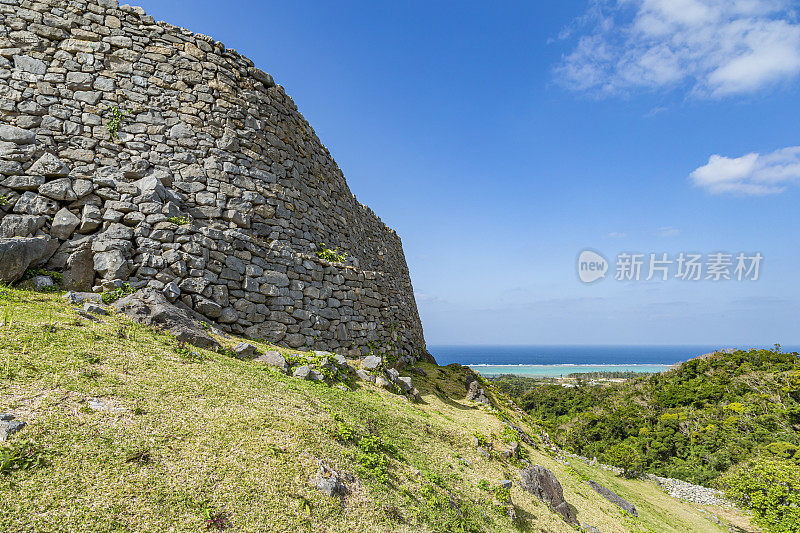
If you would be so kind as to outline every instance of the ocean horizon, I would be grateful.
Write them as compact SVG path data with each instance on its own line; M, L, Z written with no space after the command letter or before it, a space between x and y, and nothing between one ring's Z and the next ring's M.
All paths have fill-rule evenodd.
M661 372L680 362L717 350L732 348L770 348L774 346L758 345L726 346L722 345L507 345L432 345L427 348L440 365L458 363L470 367L486 376L509 374L530 377L558 377L573 373L608 371L627 372ZM796 351L798 347L784 347L783 351Z

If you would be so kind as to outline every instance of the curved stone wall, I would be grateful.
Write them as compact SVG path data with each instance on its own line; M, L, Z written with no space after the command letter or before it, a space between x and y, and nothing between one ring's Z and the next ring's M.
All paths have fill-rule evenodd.
M157 21L136 7L118 6L115 0L0 0L0 197L0 237L50 235L54 252L48 266L63 270L69 288L99 291L125 283L156 288L230 331L295 347L303 346L354 354L376 349L416 356L426 349L400 238L351 193L340 169L281 86L249 60L211 38ZM321 242L349 253L345 264L324 262L313 252ZM117 131L108 131L115 108L123 113Z

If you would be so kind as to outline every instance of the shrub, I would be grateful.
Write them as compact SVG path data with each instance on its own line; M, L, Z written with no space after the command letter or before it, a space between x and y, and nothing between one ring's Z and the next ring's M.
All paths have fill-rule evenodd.
M45 463L42 453L37 447L27 442L21 441L0 447L0 475L9 475L14 472L32 469L44 465Z
M511 503L510 489L499 484L494 490L494 495L498 502L504 505L507 505Z
M500 440L504 443L509 444L512 442L521 442L521 440L518 431L508 426L504 426L504 427L500 434Z
M794 444L786 442L775 442L770 444L766 447L766 451L770 454L779 458L787 460L792 460L795 462L800 462L800 447Z

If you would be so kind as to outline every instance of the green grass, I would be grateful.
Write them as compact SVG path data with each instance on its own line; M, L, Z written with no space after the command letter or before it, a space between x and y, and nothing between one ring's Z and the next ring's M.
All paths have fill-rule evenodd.
M465 401L464 369L422 364L429 377L411 374L423 400L419 404L363 383L350 391L284 376L255 361L242 361L225 354L181 346L171 337L114 314L97 323L81 319L59 296L6 289L2 304L13 310L13 319L0 326L0 411L11 410L29 425L10 442L28 455L29 462L0 476L0 531L17 532L204 531L208 528L226 528L232 531L384 531L388 532L447 531L574 531L550 510L515 484L508 493L494 490L501 479L516 479L520 463L494 454L487 460L471 444L476 432L494 440L495 452L509 436L498 415L502 414L524 428L531 427L503 398L490 391L500 412ZM550 468L564 485L566 499L576 507L579 519L604 531L728 531L691 506L672 500L652 484L606 477L585 465L572 466L630 499L643 515L633 522L591 490L565 466L535 448L522 446L530 461ZM321 459L340 473L356 476L343 500L325 497L310 484ZM501 505L509 496L518 517L513 523ZM109 408L98 412L89 407L89 399L101 399ZM262 349L278 349L287 356L298 352L255 342ZM240 339L220 339L229 349Z

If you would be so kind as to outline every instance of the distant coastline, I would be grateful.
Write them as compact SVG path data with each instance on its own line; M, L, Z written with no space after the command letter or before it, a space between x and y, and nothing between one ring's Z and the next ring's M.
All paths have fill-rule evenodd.
M573 373L606 371L629 372L663 372L678 363L718 350L729 349L731 346L699 345L652 346L572 345L490 346L486 345L472 346L435 345L428 348L439 364L458 363L472 368L487 377L508 374L526 377L558 377ZM772 346L747 346L741 349L762 348L772 349ZM782 348L785 352L796 351L799 347L792 346Z
M673 365L653 364L604 365L596 364L579 365L575 364L551 365L527 365L523 364L511 365L498 365L474 364L468 366L486 377L508 374L524 377L563 377L573 373L606 372L643 372L658 373L669 369Z

